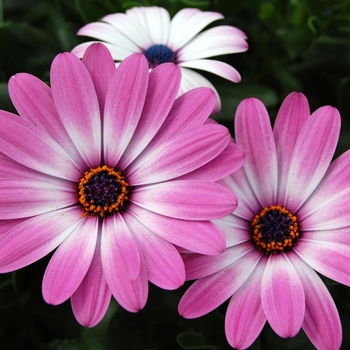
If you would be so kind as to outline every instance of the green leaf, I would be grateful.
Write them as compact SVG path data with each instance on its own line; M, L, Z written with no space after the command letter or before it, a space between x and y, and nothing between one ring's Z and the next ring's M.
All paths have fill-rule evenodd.
M184 332L179 334L177 337L177 341L180 346L184 349L189 350L195 349L206 350L214 350L218 349L214 346L206 345L205 339L202 334L197 333L188 331L189 332Z

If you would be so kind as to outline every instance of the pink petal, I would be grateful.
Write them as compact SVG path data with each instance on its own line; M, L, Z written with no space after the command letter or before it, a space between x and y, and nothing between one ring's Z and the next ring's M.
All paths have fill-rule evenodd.
M226 313L225 322L225 333L228 341L231 346L238 349L246 349L253 343L260 333L266 321L266 317L261 302L261 285L262 277L266 263L264 258L256 267L250 276L238 291L232 296Z
M104 120L103 128L104 132L103 144L105 161L109 166L114 167L123 154L131 139L139 121L143 109L146 96L148 81L148 64L146 58L140 54L134 54L125 59L118 67L111 80L106 98Z
M125 213L124 217L128 226L135 236L139 245L141 251L147 268L148 279L156 285L164 289L175 289L181 286L185 280L185 271L183 262L180 255L174 246L170 243L153 233L136 218L132 215Z
M28 265L38 260L53 250L59 245L71 234L82 219L82 215L81 208L75 207L54 211L25 220L14 227L1 237L0 252L0 273L13 271Z
M109 244L111 236L114 234L114 224L109 220L104 220L102 228L101 256L103 271L108 285L113 295L122 307L131 312L136 312L143 308L147 300L148 292L148 276L142 254L140 254L140 266L139 275L133 280L131 280L124 261L119 254L119 251L115 252L115 247L111 247Z
M149 76L149 80L147 93L143 110L136 129L131 140L120 161L118 166L123 169L133 161L149 143L162 125L168 114L171 109L179 89L181 78L181 73L178 67L171 63L165 63L152 70Z
M127 177L129 182L132 186L164 181L175 178L192 171L206 164L220 154L228 144L230 137L228 130L224 127L220 125L204 125L180 134L176 135L165 142L152 152L147 153L143 158L142 154L127 170Z
M220 97L217 91L210 81L198 73L189 69L182 67L181 66L182 78L181 84L178 95L179 94L180 95L195 88L202 87L207 87L213 90L216 96L216 102L214 107L211 112L211 114L215 114L219 112L221 108L221 102Z
M289 171L285 194L286 198L284 203L288 209L294 212L301 206L314 190L321 180L325 173L332 159L338 141L340 128L340 114L334 107L325 106L316 110L306 122L297 139L289 167Z
M50 88L43 82L34 76L24 73L19 73L12 77L9 82L9 93L12 101L17 111L23 118L31 120L36 126L43 128L58 144L62 146L69 156L73 158L78 167L84 169L85 165L80 154L72 142L60 119L55 106Z
M27 217L41 214L52 211L75 204L77 202L77 198L75 186L72 183L61 181L61 183L57 183L58 181L51 183L39 181L23 179L17 179L13 180L5 179L0 179L0 219L10 219Z
M203 70L212 73L236 83L240 82L241 78L240 74L235 68L228 64L224 62L215 60L199 59L197 60L193 60L181 62L179 65L181 67Z
M52 257L47 267L43 278L42 291L44 299L47 303L55 305L60 304L69 298L77 290L88 270L92 260L96 246L96 242L98 231L98 217L85 217L85 219L80 221L79 225L75 229L58 248Z
M299 275L302 281L305 293L305 304L306 302L304 322L302 326L306 334L317 349L340 349L342 338L342 330L339 315L335 304L329 292L324 284L317 274L295 254L292 253L287 256L289 256Z
M100 242L100 235L97 240L97 244L91 264L83 280L78 288L71 297L71 301L73 312L76 318L81 325L89 327L93 327L99 323L107 311L111 297L111 293L104 277L101 263Z
M237 291L247 279L255 268L261 256L261 254L254 250L252 250L241 259L217 273L200 279L194 282L188 290L184 294L179 303L178 309L180 314L186 318L194 318L202 316L213 310L220 305Z
M304 318L305 310L305 297L303 285L297 272L285 253L270 255L263 276L261 286L261 297L262 303L268 322L276 333L282 337L293 337L299 332Z
M321 241L307 240L302 238L298 241L298 245L294 247L294 249L302 259L314 269L325 276L338 282L350 286L350 276L348 267L350 263L350 245L327 241Z
M214 92L208 88L201 87L190 90L176 99L167 117L164 121L158 132L147 147L146 152L151 152L166 141L175 135L181 132L184 132L201 125L207 120L214 106L216 98Z
M89 167L93 167L100 164L101 150L101 116L99 108L97 96L93 82L84 64L75 56L69 53L63 53L56 56L51 67L51 87L54 100L59 114L63 124L76 147Z
M0 131L0 151L7 156L24 165L30 168L43 173L65 179L75 181L81 177L81 171L74 161L69 157L64 149L46 133L43 133L41 129L34 126L34 124L8 112L0 111L1 126Z
M209 220L225 216L233 212L237 206L237 201L235 195L228 189L218 184L201 181L184 180L182 181L174 181L150 185L146 187L140 187L135 189L132 194L131 201L136 204L146 209L154 212L160 214L176 218L190 220Z
M176 13L171 22L170 27L170 32L168 41L167 46L171 48L174 52L178 50L185 45L199 33L203 29L208 25L213 22L220 19L224 18L222 14L215 12L205 11L203 12L197 9L193 8L185 8Z
M116 69L113 59L107 48L101 44L93 44L88 48L84 54L82 62L84 63L91 77L94 84L99 103L101 115L103 115L105 101L108 88L111 78Z
M222 233L214 224L209 221L192 221L182 220L161 215L149 211L135 205L131 205L129 209L137 218L141 222L155 234L164 239L172 243L185 248L191 251L209 255L215 255L225 251L225 239Z
M176 179L179 180L209 180L213 182L217 181L231 174L237 170L242 167L245 161L245 154L242 148L230 140L225 149L216 157L204 165Z
M302 93L295 92L288 95L282 103L275 121L273 131L276 143L278 164L279 168L279 180L278 203L285 203L285 195L288 173L293 151L298 137L302 129L310 115L310 111L307 99Z
M269 117L266 109L262 102L254 98L249 98L242 101L237 108L235 119L235 128L237 144L241 146L244 150L246 155L246 161L243 167L250 184L262 207L269 206L275 203L277 188L277 161L276 148Z
M248 45L244 38L241 35L241 31L234 27L230 26L219 26L207 30L201 33L192 40L185 46L178 51L177 58L179 62L187 61L222 55L243 52L248 49Z

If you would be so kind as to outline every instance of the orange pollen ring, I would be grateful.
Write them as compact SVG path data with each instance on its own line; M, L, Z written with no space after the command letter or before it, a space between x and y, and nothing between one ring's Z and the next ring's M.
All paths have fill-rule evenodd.
M83 176L80 181L78 185L78 193L79 201L85 211L82 216L92 216L97 215L103 218L111 215L115 212L119 211L124 208L129 199L129 186L123 174L114 170L114 169L104 165L105 166L90 169L89 171L85 171ZM107 173L109 178L115 178L115 180L118 185L118 189L120 193L117 195L113 203L108 205L96 205L95 200L87 198L87 192L86 187L93 178L93 177L102 172Z
M257 249L263 252L267 255L290 251L300 237L299 225L298 222L297 217L281 205L277 205L275 206L265 207L253 219L251 223L251 228L250 232L252 237L251 242L255 245Z

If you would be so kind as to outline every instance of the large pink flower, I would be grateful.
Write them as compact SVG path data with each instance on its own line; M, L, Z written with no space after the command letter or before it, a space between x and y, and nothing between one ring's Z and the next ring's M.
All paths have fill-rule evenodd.
M231 141L228 129L206 120L215 103L215 95L208 87L193 90L175 100L181 79L180 69L173 64L164 64L149 73L147 59L141 54L130 55L117 69L107 49L101 44L94 44L86 52L82 61L70 53L59 54L53 61L51 71L51 88L30 74L16 74L9 82L10 96L20 116L0 110L0 228L1 232L0 255L0 272L9 272L30 264L57 248L48 265L43 280L43 296L48 303L59 304L71 297L74 314L81 324L91 326L97 324L105 313L112 294L125 309L135 312L144 307L148 293L148 280L165 289L178 288L185 280L184 264L175 245L206 254L218 254L226 248L223 233L209 220L227 215L236 208L236 197L231 191L215 181L240 167L244 160L243 150Z
M223 231L227 240L227 250L220 255L212 257L189 253L184 259L188 279L198 279L186 292L179 304L179 311L184 317L193 318L206 314L232 296L226 315L225 327L227 339L232 346L239 349L247 348L256 339L267 320L275 332L282 337L294 337L302 327L313 344L319 349L338 349L341 343L341 326L338 312L330 294L318 275L314 270L340 283L350 285L350 237L349 233L350 219L350 152L345 153L331 164L339 135L340 125L340 116L337 110L329 106L320 108L310 115L307 99L300 93L291 93L282 104L272 131L267 110L260 101L253 98L244 100L238 107L235 119L236 142L246 150L246 162L240 170L220 181L235 192L239 201L237 210L227 217L214 221Z
M213 22L224 18L222 14L215 12L203 12L197 9L191 8L181 9L171 21L168 11L163 8L155 6L151 7L135 7L126 11L126 14L120 13L111 14L102 18L102 22L96 22L87 24L78 31L78 35L88 36L103 41L110 51L115 61L120 61L134 52L142 53L147 57L150 69L165 62L173 62L181 68L182 78L179 94L196 87L205 86L210 87L216 92L212 84L206 78L191 69L197 69L207 71L234 82L239 82L241 78L237 70L226 63L215 60L209 60L205 58L226 54L245 52L248 48L245 34L236 27L225 25L215 27L200 33L208 25ZM71 51L81 58L86 49L92 43L91 41L79 45ZM219 111L221 107L220 97L217 93L217 101L214 109L214 113Z

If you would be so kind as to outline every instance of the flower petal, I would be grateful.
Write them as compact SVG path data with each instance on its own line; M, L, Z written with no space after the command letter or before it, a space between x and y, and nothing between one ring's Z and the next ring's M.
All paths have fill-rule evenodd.
M0 273L13 271L28 265L38 260L50 252L54 249L71 234L82 219L82 215L81 208L75 207L59 210L30 218L18 224L1 237L0 252Z
M278 177L277 176L277 161L276 148L270 122L270 119L266 109L262 102L254 98L249 98L242 101L237 108L235 119L235 131L237 144L241 146L244 150L246 155L246 161L243 167L250 184L262 207L269 206L275 203Z
M240 259L219 272L200 279L194 282L181 298L178 308L180 314L186 318L194 318L199 317L213 310L220 305L237 291L247 279L255 268L261 256L256 250L252 250L241 259Z
M203 29L208 25L213 22L220 19L224 18L222 14L215 12L205 11L203 12L198 9L192 8L185 8L176 13L174 17L172 18L170 26L170 31L168 40L167 44L174 52L177 51L191 40Z
M128 168L127 173L128 180L131 186L140 185L164 181L178 177L196 169L202 166L220 154L228 144L230 137L228 130L224 126L218 125L202 125L202 126L174 136L165 142L152 152L143 157L142 155Z
M256 267L252 273L239 290L232 296L226 312L225 323L225 333L228 341L231 346L238 349L245 349L249 347L259 335L266 321L266 317L261 302L261 285L262 277L266 262L264 258Z
M42 291L44 299L47 303L55 305L60 304L68 299L77 289L81 283L87 272L91 263L95 251L98 229L98 217L85 217L67 238L58 248L52 257L47 267L43 278Z
M107 311L111 297L111 292L105 280L102 269L100 247L100 237L98 237L96 249L90 266L83 280L78 288L71 297L71 302L74 315L80 324L87 327L93 327L99 323Z
M342 335L341 325L339 315L335 304L329 292L324 284L317 274L304 262L295 254L293 253L288 255L296 269L302 281L305 293L305 300L306 304L304 321L302 326L306 334L317 349L338 349L341 347Z
M104 132L103 144L105 163L112 167L115 166L125 150L131 139L139 121L144 105L147 89L149 73L148 72L148 64L146 58L140 54L133 54L124 60L118 67L111 80L106 98L103 128Z
M114 246L112 250L109 244L110 239L114 234L114 223L109 220L104 220L102 226L101 256L103 271L108 285L113 295L122 307L131 312L137 312L145 306L148 294L148 278L144 260L142 254L140 254L140 266L139 275L133 280L129 279L129 274L125 266L125 262L118 253L116 255Z
M91 167L93 167L100 163L101 153L101 116L99 108L97 96L93 82L84 64L75 56L69 53L63 53L56 56L51 67L51 88L56 107L64 126L73 142L87 164Z
M155 234L164 239L172 243L185 248L191 251L203 254L214 255L221 253L225 250L225 239L222 233L214 224L209 221L192 221L182 220L161 215L152 212L135 205L131 205L129 209L137 218L140 221Z
M203 70L212 73L236 83L240 82L241 77L238 71L233 67L227 63L215 60L200 59L196 60L185 61L180 63L179 62L179 66L189 68Z
M299 332L304 318L305 310L305 297L303 285L299 276L293 265L284 252L279 254L269 256L263 276L261 286L261 297L262 303L268 322L276 333L282 337L293 337Z
M126 212L124 216L126 223L135 236L143 256L147 269L148 279L156 285L164 289L175 289L181 286L185 280L185 271L183 262L180 255L174 246L170 243L154 234L135 217Z
M181 78L181 73L178 67L171 63L165 63L152 70L152 71L149 75L149 80L146 98L143 110L136 129L128 146L124 153L122 158L119 162L118 166L123 169L133 161L149 143L162 125L168 114L173 104L179 89Z
M77 201L76 189L73 183L62 181L53 181L51 183L40 181L24 179L16 179L12 180L8 179L0 179L0 219L7 219L22 218L41 214L52 211L75 204Z
M289 168L294 148L298 137L307 120L310 116L310 111L307 99L302 93L295 92L288 95L283 102L280 108L274 124L273 132L274 134L276 144L279 173L279 180L278 203L284 203L285 201L286 188Z
M101 44L93 44L88 48L84 54L82 61L85 65L91 77L94 84L99 103L101 115L103 115L104 107L108 86L111 78L116 69L113 59L107 48Z
M187 61L228 54L243 52L248 49L248 44L242 36L240 30L234 27L224 25L209 29L201 33L192 40L185 46L178 51L177 58L179 62Z
M289 171L285 194L285 199L284 203L290 211L295 212L305 201L315 189L325 174L333 156L338 141L340 128L340 114L335 108L328 106L320 108L314 112L306 122L297 139L289 167Z
M327 241L321 241L307 240L302 238L298 241L298 245L294 247L294 249L302 259L314 269L325 276L338 282L350 286L350 276L348 268L350 261L350 245Z
M174 181L150 185L146 187L137 188L133 191L131 201L136 204L146 209L154 212L160 214L176 218L190 220L209 220L225 216L233 212L237 206L237 201L235 195L229 190L223 186L216 183L210 183L203 181L182 180L184 181Z

